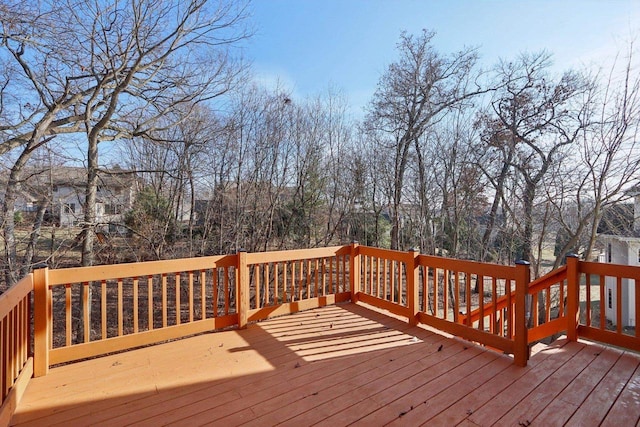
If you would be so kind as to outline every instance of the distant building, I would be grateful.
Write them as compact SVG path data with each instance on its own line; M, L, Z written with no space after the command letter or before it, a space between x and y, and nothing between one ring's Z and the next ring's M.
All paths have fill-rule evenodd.
M599 257L599 262L636 266L640 266L640 189L636 188L629 194L635 198L633 203L612 206L603 216L598 232L598 240L603 250ZM621 307L623 327L635 327L635 302L636 282L631 279L622 279ZM608 320L614 323L616 322L617 303L617 286L616 279L611 277L605 277L605 315Z
M87 177L87 169L80 167L53 167L55 168L32 169L25 175L29 177L23 184L20 195L15 207L17 211L26 212L33 212L37 210L39 205L48 201L46 220L62 227L67 227L80 225L84 219L85 192ZM105 231L119 231L122 227L125 213L132 208L136 195L141 187L141 181L135 174L130 171L115 168L98 173L98 183L96 207L96 223Z

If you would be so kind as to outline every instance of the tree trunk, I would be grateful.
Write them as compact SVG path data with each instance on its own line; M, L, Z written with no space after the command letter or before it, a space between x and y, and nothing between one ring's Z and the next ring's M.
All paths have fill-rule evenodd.
M35 256L37 242L39 238L44 217L46 211L49 206L49 201L46 199L40 203L32 229L29 241L25 253L22 264L22 269L21 276L26 276L31 270Z
M19 195L21 184L21 179L22 170L31 154L32 151L28 145L18 158L11 169L8 179L4 199L2 206L2 213L4 224L3 232L5 257L5 285L7 289L18 281L19 269L17 257L15 231L15 204Z

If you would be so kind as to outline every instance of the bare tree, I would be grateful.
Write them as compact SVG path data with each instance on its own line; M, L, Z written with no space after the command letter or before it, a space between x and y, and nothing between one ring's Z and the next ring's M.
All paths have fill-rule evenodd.
M366 121L368 128L379 135L388 149L393 160L393 194L390 208L392 228L391 237L391 248L399 249L400 229L400 213L405 187L405 176L413 150L420 150L419 142L428 128L440 119L442 115L462 101L482 92L477 86L469 86L477 57L475 49L468 49L449 55L438 53L431 43L435 33L424 30L418 37L403 33L398 44L399 59L390 65L379 81L378 88L371 103Z
M559 266L568 251L581 252L584 259L591 259L601 218L606 208L627 198L626 191L640 184L640 151L638 147L638 133L640 129L640 74L633 68L634 45L630 44L627 54L601 78L595 77L599 82L585 100L589 104L584 119L587 124L580 136L580 149L567 159L570 170L559 176L548 191L552 195L549 199L559 220L559 231L565 238L560 240L554 265Z
M496 198L504 199L505 165L513 169L515 185L521 185L521 189L513 195L517 198L503 204L503 208L511 212L510 218L519 231L521 241L518 256L531 261L537 276L539 269L539 257L535 256L533 250L535 204L539 198L543 184L549 177L553 165L565 157L569 148L575 147L584 125L582 118L585 110L582 95L590 91L590 82L575 72L567 72L556 81L547 71L550 65L550 55L544 52L533 55L523 53L516 62L501 61L496 70L496 78L500 87L491 103L492 117L487 125L495 133L491 139L493 146L503 153L499 158L508 163L503 164L494 180L502 194L496 193Z

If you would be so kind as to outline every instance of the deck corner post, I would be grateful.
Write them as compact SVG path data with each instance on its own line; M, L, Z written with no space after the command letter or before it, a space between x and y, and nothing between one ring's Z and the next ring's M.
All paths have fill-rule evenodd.
M570 341L577 341L578 336L577 332L579 311L579 270L578 266L579 260L577 255L573 254L568 254L566 258L567 274L567 299L566 304L567 338Z
M407 287L408 320L409 325L414 326L418 325L419 303L419 289L418 285L419 281L419 268L418 270L419 263L417 260L420 253L418 248L411 248L408 252L408 256L406 265Z
M360 274L361 272L360 256L359 251L359 245L358 241L353 241L350 246L350 269L351 273L350 275L351 297L351 302L355 304L358 300L358 293L360 292L361 278Z
M527 307L526 300L528 287L530 280L530 263L527 261L516 261L516 281L515 304L515 324L514 353L514 364L521 367L526 367L529 356L527 321Z
M237 290L236 288L237 302L238 328L242 329L246 328L248 321L248 312L250 303L249 274L249 269L247 259L247 252L243 249L239 249L237 252Z
M34 377L38 377L47 375L49 368L49 353L51 346L52 311L51 302L51 291L49 287L48 268L34 269L34 333L33 337L34 341Z

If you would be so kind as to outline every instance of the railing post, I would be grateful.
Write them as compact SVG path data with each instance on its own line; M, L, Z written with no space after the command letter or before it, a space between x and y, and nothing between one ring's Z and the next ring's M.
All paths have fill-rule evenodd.
M49 288L48 273L48 268L34 269L34 355L34 377L38 377L47 375L49 368L49 351L51 347L51 330L52 326L51 305L51 292Z
M529 357L528 336L528 332L526 322L526 310L527 312L526 300L528 285L530 281L530 262L521 260L516 262L516 281L515 304L515 324L514 353L514 364L523 367L527 365L527 361Z
M567 297L566 309L567 331L567 339L570 341L577 341L577 333L579 310L579 271L578 267L579 261L578 256L574 254L568 254L566 258L567 274ZM564 305L564 300L559 303Z
M240 329L246 328L248 321L248 312L250 304L249 274L249 270L247 262L247 252L243 249L239 249L237 252L237 288L236 292L237 298L237 305L238 325Z
M361 278L361 269L359 249L359 243L356 241L352 241L350 249L350 270L351 302L355 304L358 300L358 293L360 292Z
M417 259L419 255L419 248L413 248L409 250L406 265L407 287L408 319L409 325L414 326L418 324L419 302L419 272Z

